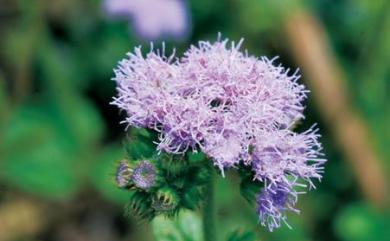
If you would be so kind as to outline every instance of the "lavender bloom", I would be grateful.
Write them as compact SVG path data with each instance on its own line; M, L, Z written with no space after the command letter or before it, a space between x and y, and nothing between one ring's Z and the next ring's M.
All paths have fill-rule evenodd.
M306 96L306 91L304 87L296 82L299 76L295 74L290 77L284 68L274 66L272 62L265 58L258 59L238 51L241 41L236 47L233 42L231 48L227 48L228 40L223 40L212 44L208 42L200 42L199 47L191 47L181 59L175 59L173 55L166 57L161 53L150 52L145 59L142 55L140 48L136 48L134 53L129 53L128 58L121 61L115 72L118 89L118 96L113 103L129 114L125 122L132 126L151 128L161 133L158 149L172 153L183 153L189 148L199 148L214 159L216 165L222 170L226 167L231 167L239 162L240 157L248 157L247 149L256 139L263 139L261 135L287 128L303 117L302 113L303 107L301 103ZM257 130L264 131L260 136Z
M259 217L260 222L262 226L266 226L270 231L281 226L281 222L283 222L289 227L290 227L286 220L287 220L285 213L287 211L291 211L299 214L299 210L295 209L294 207L297 200L297 193L288 187L283 185L275 185L270 189L265 188L261 193L257 195L256 200L256 211Z
M254 179L263 182L265 186L263 192L258 195L258 214L263 223L267 223L270 229L280 226L280 221L285 219L284 210L292 210L298 193L293 189L297 186L306 186L297 182L302 180L309 184L309 188L315 188L312 179L320 179L323 169L322 147L318 140L320 136L314 127L302 133L295 133L290 129L299 120L303 118L304 102L308 90L297 82L300 76L296 72L290 75L288 70L264 57L256 58L240 51L241 40L237 45L233 42L229 45L228 40L219 40L214 43L202 42L186 51L183 57L165 56L164 51L150 52L144 58L139 47L128 54L128 58L120 61L114 79L117 83L118 96L112 102L128 114L124 122L130 126L154 129L159 133L158 150L175 154L185 153L189 149L199 149L206 154L221 171L223 176L225 168L233 167L240 163L247 165L255 172Z
M305 132L298 134L286 129L272 132L258 133L264 138L258 138L254 144L254 149L251 158L248 162L252 167L255 173L255 179L267 183L271 186L277 183L283 183L288 186L293 186L298 177L308 182L311 188L315 188L311 178L321 179L321 174L323 170L322 164L327 160L320 158L322 148L317 139L321 136L317 133L317 129L311 128Z
M109 15L131 19L135 30L138 35L145 39L157 39L163 36L179 38L184 36L186 34L188 26L188 18L186 8L185 0L104 0L104 7Z
M135 186L139 188L144 190L148 189L153 186L156 182L157 175L156 170L153 164L152 164L147 161L142 161L136 165L133 169L131 177L131 179Z
M299 180L304 180L309 184L309 188L315 188L314 184L311 179L315 178L320 180L323 170L322 166L326 159L319 158L321 155L321 146L317 139L318 139L317 129L311 128L305 132L298 134L286 129L264 134L262 139L257 139L252 151L251 160L246 164L250 164L255 173L254 179L264 182L265 186L263 191L257 196L257 211L261 224L268 227L270 231L280 226L282 221L289 227L286 218L285 211L292 211L298 213L299 211L294 208L298 195L305 192L298 192L294 189L298 187L305 188L306 184L298 183Z
M131 174L131 170L127 161L128 160L122 160L119 164L116 171L115 180L118 187L123 188L127 187L129 183Z

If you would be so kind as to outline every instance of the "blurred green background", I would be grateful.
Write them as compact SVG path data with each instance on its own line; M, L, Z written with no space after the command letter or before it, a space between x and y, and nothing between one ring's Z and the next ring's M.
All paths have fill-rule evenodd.
M106 17L100 0L0 0L0 241L23 240L27 241L50 240L128 240L140 241L147 240L192 240L180 237L176 239L169 237L170 230L181 229L181 224L156 220L152 225L123 215L123 208L129 197L127 193L117 189L113 183L114 166L125 154L121 144L127 137L124 126L119 124L123 116L110 102L115 93L112 70L118 61L136 46L150 44L136 37L127 22ZM226 179L219 178L217 183L218 235L220 240L228 240L229 232L255 231L258 240L320 241L331 240L349 241L390 240L390 216L387 192L390 169L390 100L390 0L313 0L309 1L285 0L190 0L187 5L191 20L188 38L179 42L167 39L168 47L175 46L180 54L184 49L200 40L215 40L218 32L233 40L245 39L243 47L254 55L279 56L278 62L289 68L302 68L302 81L312 90L307 103L306 118L298 130L317 122L321 130L327 162L323 181L317 185L317 189L301 196L298 205L301 210L301 215L288 215L292 230L285 226L271 233L259 225L253 207L246 203L239 193L237 177L231 172ZM196 217L189 216L183 222L196 223ZM317 86L327 86L335 92Z

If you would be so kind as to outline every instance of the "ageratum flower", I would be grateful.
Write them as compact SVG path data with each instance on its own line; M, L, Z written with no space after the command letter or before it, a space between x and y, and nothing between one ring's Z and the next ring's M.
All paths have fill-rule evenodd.
M269 194L284 190L287 196L296 196L295 187L304 185L300 180L309 183L309 187L314 187L312 179L321 179L322 165L325 161L321 156L322 147L318 141L319 135L314 127L302 133L296 133L291 130L298 120L304 118L303 112L304 108L303 103L308 92L302 84L298 83L299 76L296 72L289 75L289 70L275 64L275 59L270 60L264 57L258 58L240 51L241 40L237 45L226 40L219 40L214 43L202 42L186 51L180 59L173 55L166 57L163 51L150 51L144 58L139 47L125 59L120 62L115 72L118 94L113 103L126 112L127 116L124 122L131 126L153 129L159 133L158 150L174 154L183 154L189 149L202 150L221 171L223 175L225 169L241 163L251 168L254 173L254 181L264 182L264 189L258 200L258 207L269 207L264 203L275 204L274 196ZM268 217L274 217L276 211L283 213L296 203L285 201L268 208L262 208L259 217L262 223L270 223ZM279 225L269 224L270 229Z
M187 33L189 24L188 25L189 18L187 15L185 0L104 0L104 10L110 15L116 17L129 19L131 21L136 33L142 38L150 40L160 38L164 36L168 37L181 38Z

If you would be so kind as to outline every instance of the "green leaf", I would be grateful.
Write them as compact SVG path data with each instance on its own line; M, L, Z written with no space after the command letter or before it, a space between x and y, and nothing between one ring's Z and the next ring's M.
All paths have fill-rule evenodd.
M86 147L90 147L96 145L103 135L104 131L104 124L101 117L98 112L96 107L92 103L85 99L74 96L68 96L60 105L52 104L49 108L52 115L56 118L55 123L59 131L63 132L62 134L69 135L70 144L75 148L86 149Z
M77 54L72 50L71 46L64 43L60 44L49 38L44 38L40 43L36 57L36 63L41 73L40 77L43 81L45 87L44 91L49 91L59 99L66 98L67 95L83 88L89 79L83 76L79 66L77 64Z
M43 112L37 107L25 107L16 110L9 119L6 128L2 134L0 141L2 142L2 158L4 159L0 164L0 178L9 184L25 191L52 198L65 198L72 194L77 190L79 183L79 179L77 176L78 167L76 161L75 153L66 147L63 140L68 138L66 135L60 135L52 122L52 118Z
M194 212L188 211L181 211L178 216L174 219L168 219L161 216L155 218L152 222L152 227L154 236L156 241L203 241L202 228L200 217Z
M233 232L229 235L227 241L256 241L256 234L254 232L250 231L247 231L237 230Z
M386 230L386 222L375 211L365 204L353 204L343 209L337 216L334 227L337 235L341 240L350 241L365 241L371 240L382 241L386 240L384 234Z

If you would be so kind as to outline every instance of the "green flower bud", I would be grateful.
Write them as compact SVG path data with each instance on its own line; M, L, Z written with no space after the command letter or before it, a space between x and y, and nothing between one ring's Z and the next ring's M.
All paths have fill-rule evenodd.
M115 179L117 186L121 188L126 188L130 187L131 171L130 166L127 160L125 159L123 160L121 160L116 170Z
M167 187L163 187L158 190L155 194L152 201L152 205L151 205L155 211L162 213L168 213L171 211L176 211L174 210L178 207L180 200L180 198L178 194L174 189Z

